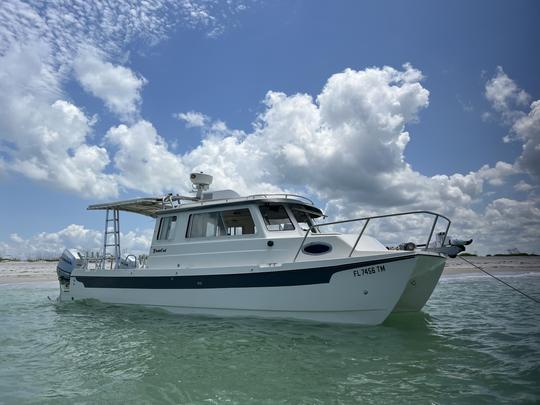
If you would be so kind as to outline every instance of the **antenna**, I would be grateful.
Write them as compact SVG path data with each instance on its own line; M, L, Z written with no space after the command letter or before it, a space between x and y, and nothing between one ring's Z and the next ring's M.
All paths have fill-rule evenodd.
M210 185L212 182L213 178L211 175L202 172L198 173L190 173L190 179L193 184L193 188L196 193L196 198L200 200L204 191L208 190Z

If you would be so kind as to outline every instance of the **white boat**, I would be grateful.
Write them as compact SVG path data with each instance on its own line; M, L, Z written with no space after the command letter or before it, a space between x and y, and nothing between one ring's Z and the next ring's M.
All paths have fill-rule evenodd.
M270 318L288 318L328 322L374 325L382 323L393 311L419 311L429 298L439 279L447 256L441 252L451 223L445 216L427 211L417 211L322 223L323 213L307 198L290 194L270 194L242 197L230 190L207 192L213 177L202 173L193 173L191 178L197 193L196 197L168 196L156 198L143 198L88 206L89 210L107 210L103 251L97 260L74 249L64 251L57 268L61 301L96 299L107 303L139 305L162 308L174 313L222 316L250 316ZM389 249L365 232L367 225L376 218L420 214L434 216L431 231L424 245L405 244L405 250ZM119 211L132 212L156 218L152 243L147 257L121 256L120 248ZM442 241L434 249L431 240L439 218L448 221ZM358 234L333 233L330 228L357 221L362 227Z

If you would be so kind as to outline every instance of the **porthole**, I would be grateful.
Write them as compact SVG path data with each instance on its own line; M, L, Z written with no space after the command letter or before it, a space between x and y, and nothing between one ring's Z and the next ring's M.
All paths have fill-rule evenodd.
M328 244L329 243L317 242L313 242L315 243L311 243L304 246L302 251L306 254L314 255L318 255L328 253L332 250L332 245Z

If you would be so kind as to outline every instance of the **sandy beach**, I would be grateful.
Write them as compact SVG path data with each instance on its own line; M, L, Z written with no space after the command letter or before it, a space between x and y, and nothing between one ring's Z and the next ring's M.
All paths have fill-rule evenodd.
M518 272L521 273L540 272L540 256L490 256L486 257L480 256L467 256L463 258L489 272L495 274L514 273ZM464 273L477 273L482 274L479 270L458 257L453 259L448 258L443 275L448 275Z
M4 261L0 263L0 284L56 281L56 262L44 261ZM495 274L540 272L540 256L518 256L480 257L468 256L464 258L491 273ZM473 273L484 274L458 257L454 259L448 259L443 275L449 276L467 273Z

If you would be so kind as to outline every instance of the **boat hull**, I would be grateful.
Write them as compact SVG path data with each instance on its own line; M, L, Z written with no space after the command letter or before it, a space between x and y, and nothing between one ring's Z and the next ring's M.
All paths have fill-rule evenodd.
M382 323L392 311L403 294L416 266L418 260L416 254L405 254L393 255L385 254L362 258L356 257L310 263L304 262L285 265L212 269L166 270L101 270L97 271L79 270L73 271L68 292L61 290L61 301L74 301L84 299L96 299L104 302L118 304L132 304L162 308L173 313L220 316L241 316L298 319L324 322L374 325Z
M446 258L445 256L434 254L418 254L417 261L411 277L393 312L416 312L421 310L430 298L437 284L444 269Z

